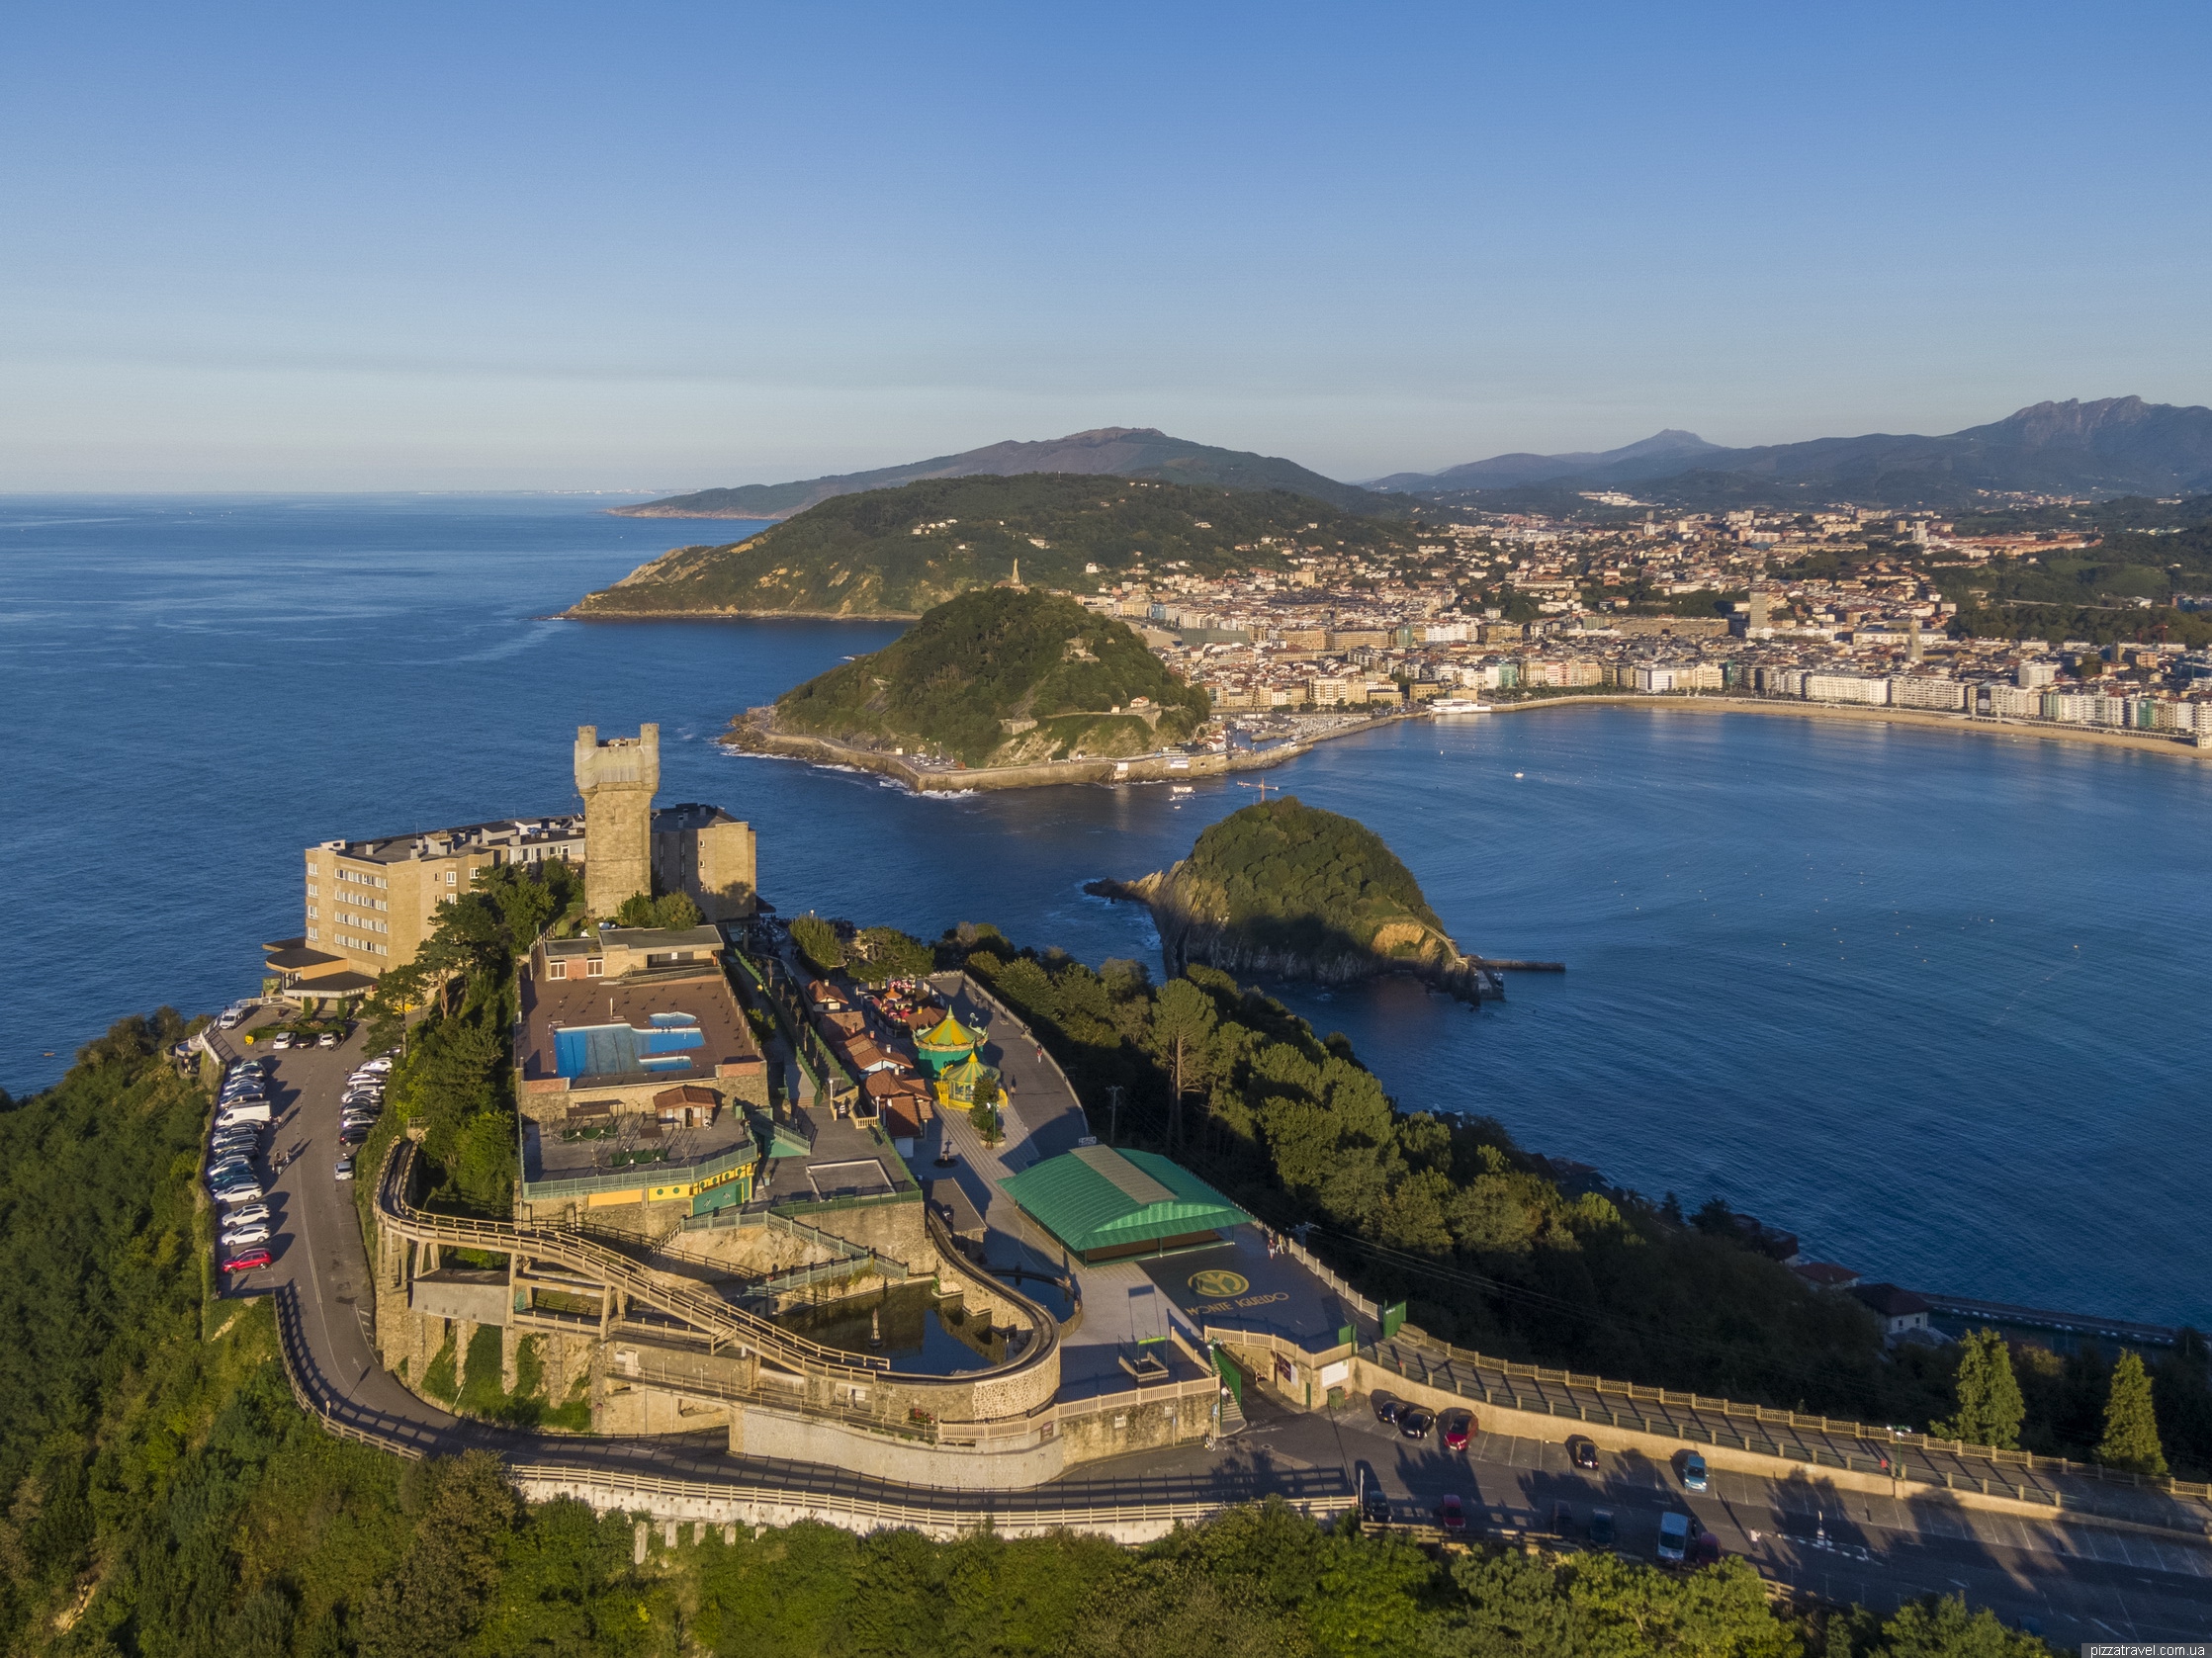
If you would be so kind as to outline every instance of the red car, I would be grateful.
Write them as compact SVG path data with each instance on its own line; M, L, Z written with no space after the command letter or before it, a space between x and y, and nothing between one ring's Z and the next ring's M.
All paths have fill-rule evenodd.
M1457 1412L1447 1419L1443 1437L1444 1445L1450 1450L1466 1450L1472 1436L1478 1431L1473 1414L1464 1412Z
M236 1272L250 1270L271 1265L273 1257L266 1248L250 1248L233 1255L223 1263L222 1269L226 1272Z
M1449 1495L1443 1498L1438 1511L1441 1528L1448 1533L1460 1533L1465 1531L1467 1525L1466 1515L1461 1499L1456 1495Z

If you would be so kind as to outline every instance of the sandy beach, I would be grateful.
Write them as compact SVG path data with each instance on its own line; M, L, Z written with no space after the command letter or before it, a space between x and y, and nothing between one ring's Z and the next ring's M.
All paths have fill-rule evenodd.
M1588 695L1548 698L1496 705L1492 712L1499 715L1598 706L1629 706L1657 712L1705 715L1743 714L1915 726L2020 740L2041 740L2142 749L2187 760L2201 759L2212 751L2170 737L2101 728L1949 715L1931 711L1821 703L1790 702L1712 696Z

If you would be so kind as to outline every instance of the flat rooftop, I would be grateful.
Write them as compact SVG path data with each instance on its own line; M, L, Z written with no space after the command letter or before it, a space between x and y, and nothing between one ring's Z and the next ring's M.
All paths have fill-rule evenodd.
M658 1138L639 1133L648 1119L632 1114L617 1114L609 1120L617 1132L613 1139L563 1140L561 1124L523 1119L523 1179L533 1182L636 1172L664 1180L674 1178L683 1166L699 1163L752 1143L752 1137L744 1107L722 1109L711 1126L683 1128L661 1125ZM643 1150L665 1154L665 1160L639 1165L617 1164L613 1159Z
M1352 1308L1286 1253L1269 1254L1262 1229L1254 1225L1238 1226L1223 1245L1139 1261L1142 1270L1195 1330L1206 1326L1275 1334L1310 1351L1334 1346L1339 1329L1356 1321Z
M653 1082L666 1085L711 1080L721 1065L760 1060L760 1050L718 964L710 961L665 971L638 973L618 978L549 980L532 973L523 977L518 1062L523 1083L567 1077L576 1089Z

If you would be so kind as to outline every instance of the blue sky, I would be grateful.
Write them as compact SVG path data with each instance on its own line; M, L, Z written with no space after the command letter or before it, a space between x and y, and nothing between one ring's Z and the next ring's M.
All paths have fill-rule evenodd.
M1296 7L402 6L379 7L20 5L0 28L0 488L675 488L805 476L1115 423L1286 455L1340 478L1443 466L1505 450L1611 446L1673 424L1733 444L1871 430L1954 430L2048 396L2212 401L2211 10L2199 5Z

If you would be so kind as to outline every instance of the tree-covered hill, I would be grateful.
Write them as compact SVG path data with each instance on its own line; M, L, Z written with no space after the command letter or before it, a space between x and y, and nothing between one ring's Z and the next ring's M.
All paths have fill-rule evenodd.
M1206 694L1175 676L1126 625L1061 596L995 587L974 590L934 608L891 646L828 671L786 693L773 707L777 731L940 754L974 765L1144 753L1188 740L1208 713Z
M678 548L581 601L569 613L579 618L685 615L813 614L863 617L917 615L968 589L1008 580L1018 562L1024 582L1067 591L1096 591L1138 570L1165 574L1171 566L1199 574L1284 567L1294 549L1412 552L1416 532L1408 524L1359 516L1313 498L1279 490L1235 489L1055 474L938 480L836 497L740 543Z
M1007 441L974 450L872 471L771 484L707 489L612 510L618 515L648 517L784 518L835 496L935 479L1049 473L1217 485L1229 488L1286 490L1346 509L1403 518L1415 510L1409 502L1326 478L1285 459L1226 449L1172 437L1155 429L1107 427L1036 442Z
M1151 905L1171 968L1197 961L1232 971L1264 971L1326 979L1358 978L1393 964L1446 968L1460 956L1412 874L1376 834L1353 819L1306 806L1292 795L1244 808L1201 831L1189 857L1120 891Z

